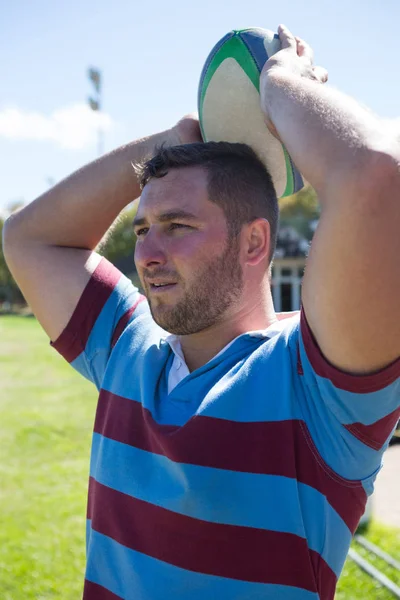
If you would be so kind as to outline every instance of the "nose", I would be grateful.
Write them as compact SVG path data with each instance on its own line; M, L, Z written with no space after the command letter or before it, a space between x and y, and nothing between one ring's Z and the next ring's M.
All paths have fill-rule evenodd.
M166 254L159 236L155 231L150 229L144 238L137 241L135 248L135 255L134 257L136 266L138 269L144 269L156 266L161 266L165 265L167 261Z

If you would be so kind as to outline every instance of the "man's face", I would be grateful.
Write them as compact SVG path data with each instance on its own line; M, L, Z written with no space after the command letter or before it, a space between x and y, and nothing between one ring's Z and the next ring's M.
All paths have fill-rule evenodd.
M153 318L164 330L179 335L186 335L203 330L222 320L228 309L237 303L240 298L242 289L242 271L239 260L239 242L228 239L227 224L222 208L208 200L206 172L200 167L187 167L180 169L173 169L163 178L153 179L145 186L134 223L137 240L135 252L135 262L142 285L148 300Z

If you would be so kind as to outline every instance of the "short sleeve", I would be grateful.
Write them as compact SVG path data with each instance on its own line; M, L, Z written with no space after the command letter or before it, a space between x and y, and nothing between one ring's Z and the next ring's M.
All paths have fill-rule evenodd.
M126 328L134 321L139 321L141 317L149 321L149 308L146 300L128 278L106 259L102 258L92 275L78 302L70 321L56 341L50 343L76 370L96 385L99 390L109 358L114 347Z
M371 494L373 481L382 464L382 456L400 417L400 358L382 370L372 374L362 375L354 375L340 371L327 361L321 352L308 324L304 311L302 311L300 321L297 369L303 387L302 410L307 426L319 453L327 464L342 477L351 480L363 480L367 492Z

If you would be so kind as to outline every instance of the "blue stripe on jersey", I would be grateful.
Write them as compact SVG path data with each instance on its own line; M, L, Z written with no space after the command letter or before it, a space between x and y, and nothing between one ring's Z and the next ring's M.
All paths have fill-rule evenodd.
M328 466L342 477L351 481L357 481L370 478L379 466L382 455L361 442L346 430L329 407L322 401L318 391L314 385L303 397L302 413L309 431L319 453Z
M210 479L210 468L174 462L165 457L129 446L104 437L95 433L93 439L90 475L102 484L139 499L175 512L207 521L291 533L307 539L309 548L319 553L339 577L343 564L343 559L351 539L351 534L347 526L321 493L309 486L287 477L230 471L221 469L213 469L213 475ZM327 520L333 543L324 548L325 528L320 525ZM97 467L99 451L108 459L105 463L114 465L112 469L101 467L104 460ZM285 512L281 511L282 499L285 499ZM301 515L299 509L299 498L302 506Z
M217 598L221 600L274 600L318 600L317 594L295 587L247 582L189 571L130 549L91 529L90 535L97 551L88 559L86 575L87 579L104 587L125 600L175 600L182 597L198 600Z
M391 413L398 407L400 392L400 381L397 380L382 390L368 393L359 394L335 388L333 384L327 379L314 374L320 392L334 411L341 423L346 424L351 424L355 422L359 422L365 425L371 425L381 418ZM379 404L379 412L375 407ZM378 412L381 414L378 418Z
M397 379L383 389L367 393L357 393L348 391L335 387L330 380L315 373L308 358L302 337L300 334L300 348L301 360L305 376L308 382L317 385L317 389L339 421L343 424L351 424L355 422L360 422L366 425L371 425L381 418L391 413L399 406L400 388L400 379ZM359 379L362 384L363 376L354 376L355 380Z
M132 305L134 305L139 297L139 292L125 276L121 276L121 278L104 305L95 323L88 339L84 353L79 356L73 361L72 366L96 385L97 389L100 389L111 350L110 344L114 330L119 320ZM146 302L138 305L130 320L135 318L147 309Z
M121 369L111 368L103 383L103 388L111 391L117 395L137 401L141 397L141 402L154 416L158 423L181 425L182 421L175 423L173 410L170 421L168 409L163 412L164 418L160 418L160 410L155 404L156 384L159 379L164 388L159 390L163 403L168 395L168 403L182 404L189 401L196 406L201 402L202 412L208 416L243 422L278 421L303 418L299 401L294 401L295 392L294 385L299 386L299 394L303 391L293 377L293 360L296 360L296 350L290 351L284 342L272 339L264 341L256 340L250 336L243 336L234 342L224 355L211 361L185 378L169 395L167 393L167 382L168 372L162 372L163 365L168 362L169 369L172 363L168 359L172 351L166 342L162 342L158 349L155 343L155 335L151 330L145 341L141 339L141 333L137 331L135 340L131 340L129 349L122 340L112 359L125 365L127 351L131 357L130 373L136 368L135 359L137 345L142 345L141 351L143 355L143 345L149 343L148 338L153 339L151 347L146 350L147 355L145 359L141 356L141 365L140 376L135 378L120 375ZM278 344L283 346L275 352L271 350ZM252 388L248 384L249 378L252 382ZM241 398L246 398L246 403L242 402ZM136 348L132 352L132 344ZM249 393L250 388L255 393Z
M90 368L90 362L84 352L81 353L75 360L70 363L72 367L76 370L87 379L91 382L93 382L93 379Z
M371 493L373 488L373 482L380 468L382 453L377 451L363 443L348 431L343 425L349 423L364 421L370 423L372 418L367 415L375 414L375 422L378 418L378 411L382 416L393 411L398 404L398 396L399 380L395 382L383 390L367 394L358 394L335 388L330 381L317 375L313 370L306 354L303 341L300 341L300 349L305 393L298 397L302 403L303 418L306 422L311 435L318 450L325 462L338 474L348 480L361 480L367 493Z

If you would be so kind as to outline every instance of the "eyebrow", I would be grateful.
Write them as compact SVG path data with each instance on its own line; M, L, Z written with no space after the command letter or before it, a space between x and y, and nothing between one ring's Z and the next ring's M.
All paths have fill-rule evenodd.
M193 214L183 210L175 210L173 211L165 212L157 216L157 221L161 222L165 222L177 220L182 219L192 221L199 219ZM134 228L145 225L147 222L147 218L135 218L132 223L132 227Z

